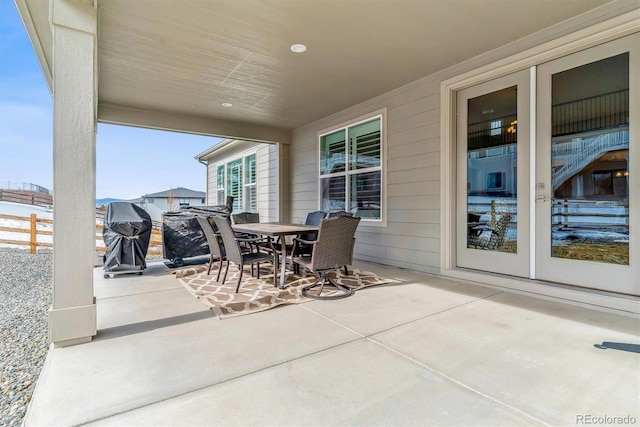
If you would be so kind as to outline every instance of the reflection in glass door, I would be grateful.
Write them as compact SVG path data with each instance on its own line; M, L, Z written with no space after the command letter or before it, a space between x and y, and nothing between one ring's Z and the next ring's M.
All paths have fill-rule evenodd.
M529 193L528 139L529 107L529 71L523 71L460 91L457 96L458 119L457 126L457 164L458 168L457 201L457 266L528 277L529 269L528 219Z
M537 278L618 292L638 294L638 261L629 257L637 240L632 239L630 232L638 214L633 208L638 193L630 179L634 169L631 160L638 157L637 124L637 86L632 90L632 82L638 82L637 66L632 66L632 54L638 52L638 36L628 37L539 66L538 105L538 132L540 139L538 148L537 215L540 225L537 255Z
M629 213L629 54L625 53L552 75L552 116L551 160L553 197L552 202L551 255L555 257L587 260L625 265L629 265L629 225L627 220ZM576 86L575 82L581 79L591 79L593 84Z
M467 103L467 247L495 251L517 253L517 86L513 86L470 99Z

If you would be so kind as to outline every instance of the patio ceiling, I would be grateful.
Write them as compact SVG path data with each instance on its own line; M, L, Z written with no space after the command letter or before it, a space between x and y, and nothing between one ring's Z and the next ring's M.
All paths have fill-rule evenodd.
M398 0L379 1L349 0L322 1L318 0L157 0L153 1L97 0L99 12L99 119L104 119L104 111L114 108L126 108L256 126L290 129L306 124L473 57L605 4L608 0ZM40 43L40 58L48 75L51 62L51 36L48 21L48 2L40 0L16 0L22 11L28 10ZM289 48L294 42L308 45L307 53L295 54Z

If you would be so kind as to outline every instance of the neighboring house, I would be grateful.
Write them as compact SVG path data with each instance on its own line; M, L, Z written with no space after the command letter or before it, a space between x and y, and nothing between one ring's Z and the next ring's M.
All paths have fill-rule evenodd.
M538 0L441 2L430 1L342 2L264 2L264 7L233 1L216 1L216 8L201 8L201 2L104 2L16 0L53 97L54 192L61 200L54 212L69 221L56 222L53 288L56 296L49 314L50 338L57 346L89 341L96 333L92 262L94 245L95 131L99 122L154 128L258 142L264 146L231 142L198 156L208 163L208 194L219 203L218 192L242 194L236 210L257 210L271 220L302 222L310 210L345 208L362 217L353 254L356 259L479 283L487 286L636 314L640 311L640 180L634 175L640 168L640 5L637 0L543 1ZM578 259L555 252L570 240L557 227L559 218L596 216L601 219L619 215L625 220L618 239L603 236L628 254L623 264ZM467 245L474 203L488 203L507 198L513 217L509 251L479 250ZM293 53L289 45L309 42L307 53ZM574 197L565 212L556 212L557 201ZM627 141L603 135L627 133ZM261 149L269 150L268 161L262 161ZM255 166L246 154L255 149Z
M170 211L176 211L183 207L192 206L202 206L206 204L206 192L192 190L182 187L178 187L155 193L143 195L137 204L148 212L152 220L157 221L162 221L162 213Z
M262 221L277 221L279 217L278 199L279 201L278 151L276 146L257 142L230 139L226 139L199 154L195 158L207 166L207 199L209 205L225 205L227 196L234 196L233 212L237 213L246 211L259 213Z

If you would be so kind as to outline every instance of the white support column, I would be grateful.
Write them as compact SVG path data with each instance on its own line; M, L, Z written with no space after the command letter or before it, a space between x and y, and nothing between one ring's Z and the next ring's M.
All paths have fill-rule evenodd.
M57 347L89 342L96 333L96 309L93 291L93 265L95 257L95 192L96 170L95 151L97 90L97 11L95 7L80 0L50 0L50 20L53 36L53 109L54 209L53 304L49 313L49 338Z

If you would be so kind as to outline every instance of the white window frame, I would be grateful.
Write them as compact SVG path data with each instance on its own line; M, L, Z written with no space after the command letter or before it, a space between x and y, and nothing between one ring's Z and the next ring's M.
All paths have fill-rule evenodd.
M223 204L226 203L226 198L229 194L228 193L229 188L228 183L228 164L235 162L240 161L240 176L242 180L242 194L239 202L234 199L234 206L240 205L240 211L249 211L248 206L248 202L245 197L246 189L253 186L257 189L257 166L258 156L257 151L248 152L237 156L226 158L224 162L216 163L215 167L216 175L216 199L219 195L219 191L223 191L224 199ZM253 155L255 159L256 175L256 182L248 184L245 181L245 167L247 164L247 159ZM221 166L223 169L223 180L222 185L219 181L218 176L218 171ZM256 212L258 211L257 200L257 193L256 196Z
M349 177L360 174L377 171L380 171L381 184L380 207L380 219L375 219L362 217L360 226L387 227L387 124L386 119L388 110L384 108L370 113L322 130L317 133L317 142L318 186L317 209L322 210L322 179L340 176L344 176L347 178L345 184L345 206L349 206L351 187ZM381 154L380 166L363 169L349 170L349 140L347 129L357 125L375 120L379 118L380 124L380 156ZM320 166L322 152L321 143L321 137L331 134L342 130L345 130L345 171L329 174L321 174L321 164Z
M257 197L257 153L254 152L243 156L243 171L242 171L244 179L243 180L243 207L244 211L251 211L249 204L249 198L245 197L253 188L256 192L255 210L257 213L257 204L258 206ZM247 172L247 166L250 166L249 159L251 157L253 157L253 166L255 170L254 177L255 175L255 182L247 182L247 177L251 176Z
M226 204L226 163L220 163L215 165L216 181L216 203L220 205ZM220 168L222 168L222 178L220 181L220 177L219 170ZM222 193L222 195L219 194Z

